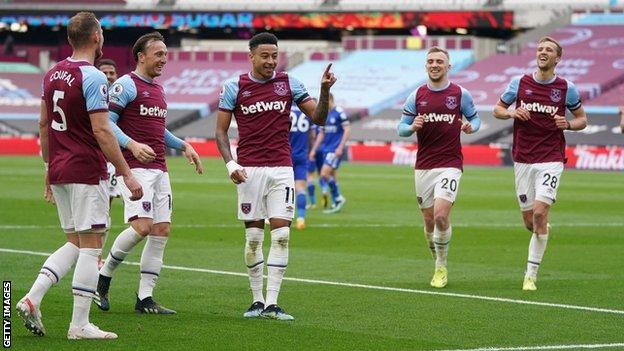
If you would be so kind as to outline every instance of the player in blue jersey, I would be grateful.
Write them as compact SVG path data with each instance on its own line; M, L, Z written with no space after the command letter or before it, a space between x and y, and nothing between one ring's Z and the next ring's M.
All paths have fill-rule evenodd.
M331 208L324 211L324 213L336 213L340 211L346 202L346 198L340 194L339 188L336 176L337 169L339 168L344 151L346 143L350 136L350 127L348 118L344 110L335 104L334 97L330 93L329 104L330 111L328 114L325 126L320 128L319 135L314 145L313 151L310 155L315 157L320 168L320 183L322 192L326 194L327 190L323 188L326 183L331 192L332 204Z
M316 209L316 194L315 177L315 173L320 173L320 168L317 167L314 154L311 152L320 132L320 126L315 125L311 125L310 131L312 142L309 152L309 158L307 164L307 192L310 204L306 205L306 209Z
M295 182L296 202L296 208L297 214L296 227L299 231L305 229L306 195L306 186L308 166L308 159L309 151L312 145L313 137L311 129L312 123L310 119L297 107L293 106L290 113L291 121L291 127L289 137L289 142L291 146L291 152Z

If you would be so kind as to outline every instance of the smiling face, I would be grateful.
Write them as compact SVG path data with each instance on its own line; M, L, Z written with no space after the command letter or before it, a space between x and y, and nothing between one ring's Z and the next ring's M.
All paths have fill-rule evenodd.
M538 44L536 55L537 65L539 69L543 71L547 71L552 69L560 62L561 58L560 54L558 53L558 49L557 44L550 41L543 41Z
M272 78L276 68L278 60L278 50L277 45L271 44L262 44L250 51L249 56L252 63L254 76L264 79L264 80Z
M441 81L445 79L450 69L449 59L444 52L430 52L427 56L425 67L429 78L432 82L436 83Z
M163 69L167 62L167 48L163 41L157 40L153 40L148 43L144 51L138 54L139 64L143 66L145 72L149 77L154 78L162 75Z

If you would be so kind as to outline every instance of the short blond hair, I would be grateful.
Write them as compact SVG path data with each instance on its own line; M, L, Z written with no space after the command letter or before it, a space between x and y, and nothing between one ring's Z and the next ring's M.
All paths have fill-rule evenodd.
M554 44L555 44L558 57L561 57L563 52L563 50L561 46L554 38L547 36L546 36L539 39L538 44L545 42L550 42Z
M440 52L444 53L449 61L450 61L450 56L447 50L438 46L434 46L428 49L430 50L427 51L427 55L434 53Z

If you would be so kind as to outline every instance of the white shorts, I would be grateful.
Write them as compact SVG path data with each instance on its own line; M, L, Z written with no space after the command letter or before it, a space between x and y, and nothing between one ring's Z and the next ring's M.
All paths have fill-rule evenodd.
M426 208L431 208L434 204L434 200L438 198L444 199L454 204L458 191L460 179L462 175L462 170L455 168L435 168L427 170L415 170L415 181L418 204L421 209Z
M108 189L110 198L115 197L119 197L121 196L121 192L116 178L115 175L116 170L113 164L109 162L107 162L108 182Z
M168 173L161 170L154 169L134 168L131 170L134 176L142 186L143 190L143 197L135 201L130 200L131 193L125 184L122 177L118 177L118 181L124 202L124 218L126 224L137 218L149 218L153 219L153 223L171 222L172 204L172 195L169 177Z
M547 162L545 163L526 164L524 163L514 163L515 182L517 197L519 205L522 211L532 210L534 199L545 203L551 205L555 202L557 190L559 185L564 166L562 162Z
M268 218L279 218L287 220L293 220L295 209L295 197L294 176L292 167L244 167L248 177L245 182L237 185L238 199L238 219L245 221L253 221L262 220Z
M62 229L67 233L80 232L104 232L108 226L109 208L109 196L106 180L101 180L100 184L96 185L72 183L68 184L59 184L51 185Z

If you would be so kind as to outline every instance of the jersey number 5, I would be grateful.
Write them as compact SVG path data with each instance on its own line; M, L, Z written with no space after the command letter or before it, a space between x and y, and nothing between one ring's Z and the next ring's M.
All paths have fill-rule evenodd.
M59 114L61 118L62 122L60 123L52 118L51 128L55 130L62 132L67 130L67 124L66 117L64 112L58 105L58 101L64 98L64 91L56 90L55 89L53 97L53 111Z

